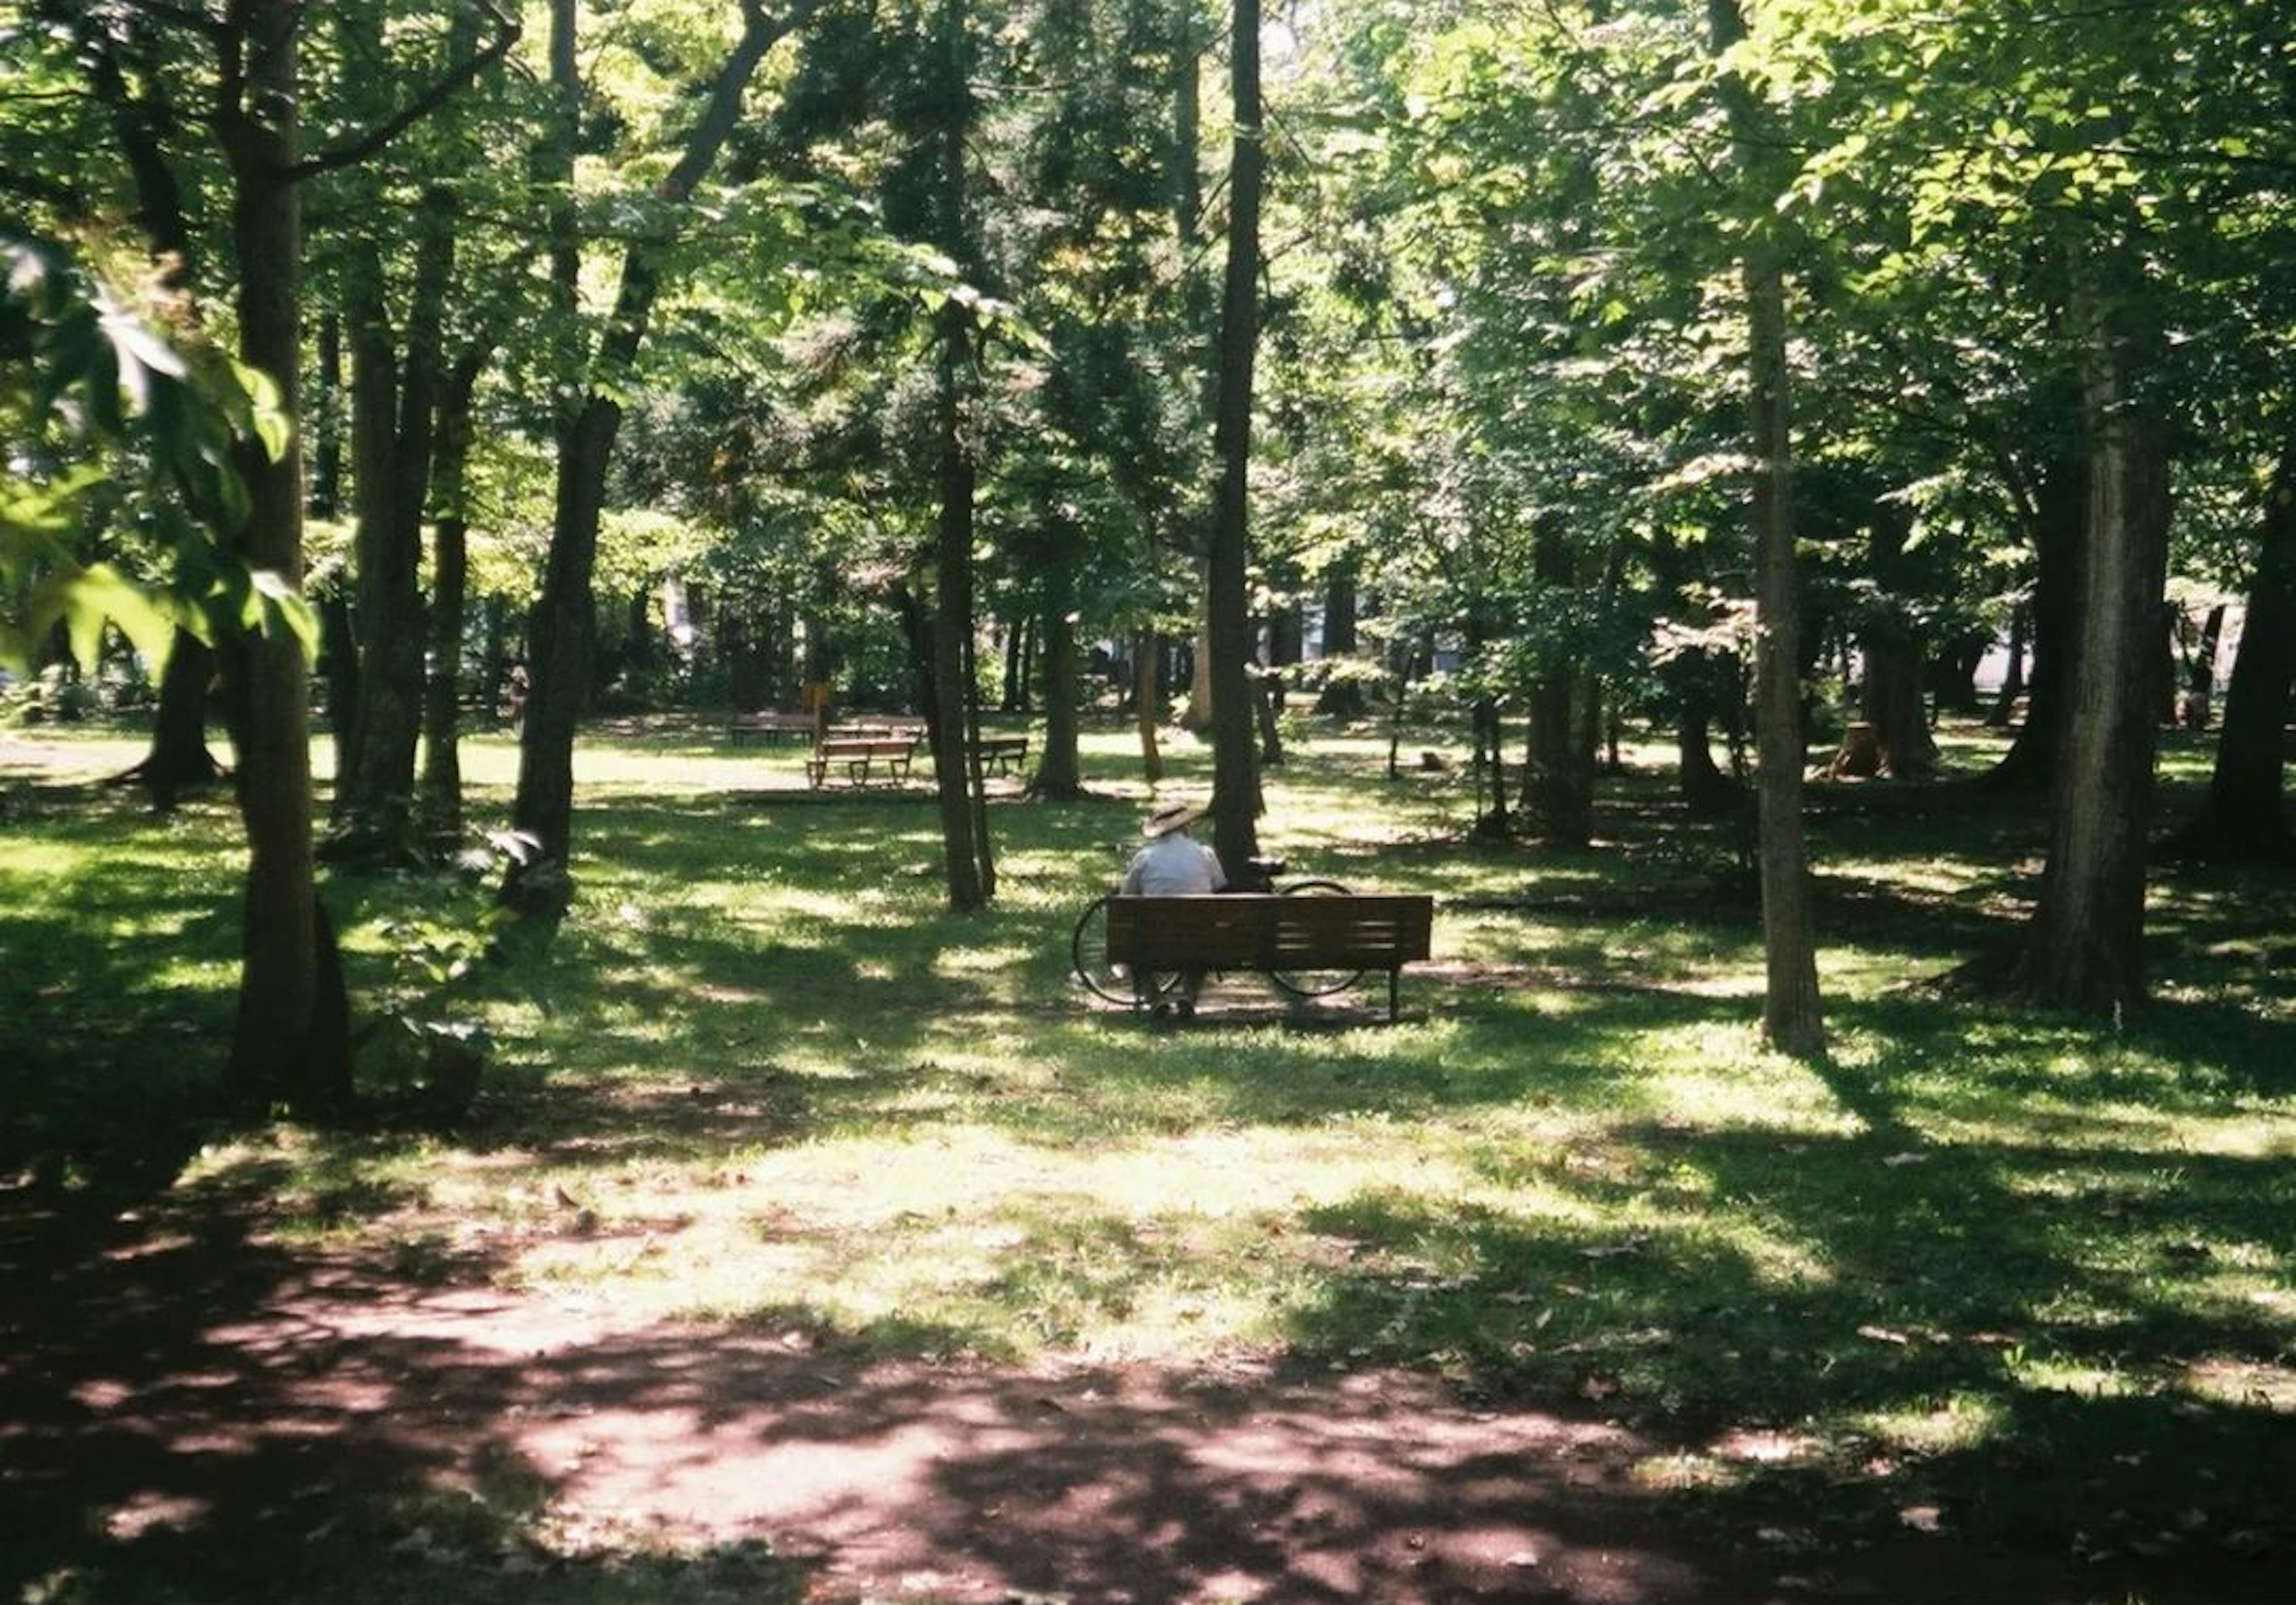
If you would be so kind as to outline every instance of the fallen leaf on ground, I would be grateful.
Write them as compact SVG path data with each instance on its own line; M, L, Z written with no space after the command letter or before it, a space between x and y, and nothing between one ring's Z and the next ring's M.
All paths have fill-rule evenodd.
M1900 1522L1905 1526L1915 1530L1930 1533L1942 1532L1942 1518L1939 1507L1928 1503L1902 1507L1898 1513Z

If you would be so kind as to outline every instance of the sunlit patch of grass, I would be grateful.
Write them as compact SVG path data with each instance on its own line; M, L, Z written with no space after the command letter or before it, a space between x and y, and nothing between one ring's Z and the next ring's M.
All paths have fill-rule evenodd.
M1889 1453L1902 1455L1935 1455L1955 1451L1975 1452L2000 1435L2009 1426L2010 1413L2004 1399L1997 1393L1958 1391L1943 1399L1853 1413L1843 1424Z
M1713 895L1726 832L1682 818L1655 766L1605 783L1604 847L1582 855L1466 839L1473 797L1456 774L1387 774L1384 735L1314 733L1270 782L1265 838L1304 873L1438 896L1437 966L1406 974L1403 1023L1294 1023L1257 980L1216 980L1193 1028L1161 1031L1086 999L1065 976L1074 914L1114 880L1147 800L1125 732L1093 732L1086 762L1107 801L991 807L1004 880L991 912L963 918L943 909L931 804L911 796L805 798L795 751L725 749L690 728L586 743L577 903L532 999L506 992L482 1005L496 1047L468 1119L439 1133L223 1126L203 1156L163 1152L160 1182L245 1189L281 1241L365 1253L416 1280L485 1277L629 1322L704 1320L884 1353L1198 1365L1240 1350L1335 1367L1420 1366L1477 1393L1629 1419L1660 1450L1636 1477L1704 1509L1790 1506L1913 1465L1977 1511L2011 1503L2077 1454L2085 1476L2220 1454L2284 1423L2296 1305L2285 1272L2296 1128L2285 1027L2296 1019L2296 978L2273 962L2296 909L2284 880L2178 877L2154 903L2164 1000L2116 1027L1943 996L1923 987L2027 888L2030 822L1828 798L1813 820L1824 894L1853 893L1854 941L1820 929L1833 1056L1802 1066L1759 1046L1760 932L1751 908ZM0 864L10 1044L5 1163L56 1186L126 1185L107 1126L148 1107L172 1117L218 1085L235 971L236 830L226 804L168 821L43 796ZM363 1007L390 962L374 923L400 893L346 876L329 885ZM495 735L469 746L474 818L501 815L516 755ZM1208 757L1180 741L1164 795L1201 793ZM1953 738L1950 761L1974 764L1998 739Z

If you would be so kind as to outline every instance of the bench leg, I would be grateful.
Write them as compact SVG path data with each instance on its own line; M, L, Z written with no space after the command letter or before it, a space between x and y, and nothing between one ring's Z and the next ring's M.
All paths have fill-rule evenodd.
M1390 1024L1398 1023L1399 1017L1399 967L1389 970L1390 994Z

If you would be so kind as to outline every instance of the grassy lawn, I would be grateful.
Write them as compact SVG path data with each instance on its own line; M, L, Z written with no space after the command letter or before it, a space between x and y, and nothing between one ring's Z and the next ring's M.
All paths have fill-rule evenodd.
M252 1126L221 1111L214 1083L232 1010L238 850L223 800L160 822L86 782L137 756L132 739L19 734L0 747L0 1194L128 1202L166 1188L258 1186L283 1243L382 1254L414 1280L480 1279L638 1320L676 1317L914 1359L1219 1365L1272 1357L1306 1371L1431 1370L1489 1404L1557 1400L1631 1424L1661 1447L1631 1470L1691 1522L1847 1547L1934 1522L1964 1540L2093 1553L2287 1555L2296 1385L2296 878L2166 873L2152 905L2157 1003L2117 1024L2039 1016L1939 992L1935 978L2016 927L2038 866L2038 814L1956 789L1819 788L1813 819L1833 1060L1815 1069L1766 1054L1756 1038L1761 954L1754 911L1731 896L1727 839L1673 809L1661 751L1632 749L1587 854L1467 840L1468 795L1455 772L1387 776L1384 739L1311 733L1269 783L1266 840L1301 872L1439 897L1435 965L1405 978L1400 1027L1372 1006L1294 1020L1253 980L1216 982L1193 1029L1157 1031L1095 1002L1066 976L1070 924L1113 876L1145 802L1117 732L1087 741L1103 800L995 808L1000 888L990 914L943 911L935 818L925 792L806 795L796 748L729 748L694 730L600 735L579 755L578 904L533 990L488 1005L495 1054L471 1115L447 1128ZM397 977L379 921L420 901L411 884L337 879L327 894L349 941L353 992L370 1008ZM505 809L514 754L493 739L466 749L475 817ZM411 1072L398 1033L366 1046L368 1085L387 1090ZM1177 784L1206 784L1210 755L1180 743ZM2206 754L2170 753L2170 788L2190 790ZM1964 770L1986 760L1982 732L1948 743Z

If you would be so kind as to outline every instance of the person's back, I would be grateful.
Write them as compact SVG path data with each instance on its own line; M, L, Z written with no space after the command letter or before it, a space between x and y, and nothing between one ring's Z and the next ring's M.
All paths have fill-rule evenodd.
M1222 889L1226 880L1214 853L1193 840L1184 828L1153 839L1133 856L1119 889L1125 894L1157 897L1207 895Z
M1160 897L1209 895L1224 889L1226 879L1215 852L1190 838L1188 828L1200 812L1192 805L1175 801L1158 807L1143 828L1148 842L1132 857L1119 890L1122 895ZM1179 973L1177 1007L1183 1016L1191 1015L1205 973L1199 968ZM1153 1005L1153 1013L1162 1017L1171 1006L1159 999ZM1135 976L1136 988L1143 988L1146 977Z

